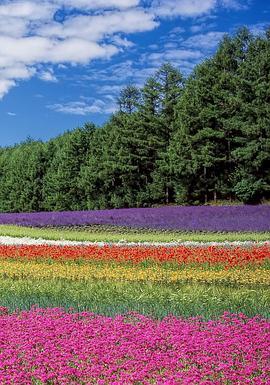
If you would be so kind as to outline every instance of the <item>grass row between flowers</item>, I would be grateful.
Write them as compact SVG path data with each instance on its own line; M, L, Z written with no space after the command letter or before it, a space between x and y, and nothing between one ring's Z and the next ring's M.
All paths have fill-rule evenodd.
M121 233L121 228L118 233L115 230L111 231L107 229L102 232L96 230L94 226L92 231L90 226L87 230L70 229L44 228L38 228L9 225L0 225L0 236L21 237L27 237L37 239L39 238L47 240L61 240L99 242L117 242L121 241L132 242L168 242L177 241L182 242L186 241L203 242L220 242L231 241L235 242L240 241L253 241L262 242L270 240L270 232L219 232L215 233L209 232L180 232L168 231L164 232L159 230L151 232L147 231Z
M200 316L206 319L215 319L227 311L234 313L243 313L250 317L260 315L266 318L270 318L270 287L257 285L240 286L236 285L192 283L177 284L173 283L151 282L145 281L141 282L111 281L92 279L85 281L80 280L72 281L64 279L51 279L22 277L18 278L0 277L0 306L8 307L12 311L19 310L28 310L33 306L47 308L62 307L66 309L73 308L73 311L88 311L109 316L113 316L133 311L160 319L170 314L183 317Z

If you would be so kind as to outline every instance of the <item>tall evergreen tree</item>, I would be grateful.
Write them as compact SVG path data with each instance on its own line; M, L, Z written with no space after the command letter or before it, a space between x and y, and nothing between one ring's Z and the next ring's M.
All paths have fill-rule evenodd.
M140 101L141 94L139 88L133 85L128 85L121 90L120 93L119 97L117 101L119 108L120 111L128 114L132 114L138 108Z
M80 182L79 178L80 174L80 169L85 162L87 157L88 150L91 144L91 140L92 134L95 129L95 125L87 125L83 128L79 128L71 132L67 133L49 145L49 150L54 154L44 179L44 185L43 189L45 198L44 203L46 210L74 210L83 209L83 192L79 189Z
M0 202L1 211L10 211L14 212L27 211L39 211L43 209L43 202L42 185L46 167L46 158L44 144L40 142L32 141L30 139L23 143L7 150L1 157L1 171Z
M233 37L225 36L213 58L207 60L196 67L186 86L183 96L179 102L177 119L178 131L171 145L172 163L183 165L183 160L178 158L186 149L174 151L178 141L188 147L191 152L186 161L186 171L180 171L181 167L175 168L176 178L176 190L178 189L177 184L185 183L188 177L186 172L190 173L190 177L196 175L192 191L187 199L194 200L200 202L206 202L210 199L227 198L232 190L232 182L229 177L235 166L232 153L236 145L235 137L239 134L239 129L235 124L235 116L238 114L241 102L237 94L238 74L239 69L245 59L246 49L251 38L247 30L241 30ZM180 137L185 134L185 138Z
M270 94L270 29L263 35L251 39L245 52L245 56L239 69L238 74L238 97L241 102L239 110L234 122L240 133L236 139L238 144L233 153L233 157L237 166L232 176L233 184L233 189L239 199L247 203L252 202L257 202L263 197L269 198L270 194Z
M166 203L172 202L174 198L171 163L168 154L168 147L173 134L175 130L175 120L176 106L181 96L184 85L184 79L179 70L168 63L164 63L156 73L154 79L155 91L156 89L158 100L157 98L156 116L151 119L158 119L158 129L156 133L159 143L156 149L155 167L152 174L152 183L150 187L151 194L159 201Z
M79 182L79 188L81 189L83 197L83 206L87 209L103 209L109 207L109 203L108 192L111 190L110 179L107 174L108 168L106 167L107 151L109 147L107 126L96 129L93 133L91 140L91 144L88 149L87 156L85 162L80 169Z

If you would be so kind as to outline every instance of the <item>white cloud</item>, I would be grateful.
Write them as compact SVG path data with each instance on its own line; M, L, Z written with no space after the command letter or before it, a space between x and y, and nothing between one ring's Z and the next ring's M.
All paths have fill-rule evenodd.
M120 92L122 88L122 86L120 85L102 85L104 86L99 86L99 88L97 90L98 93L101 94L105 94L105 95L109 93L114 94L113 98L115 99L115 95L118 95ZM111 98L111 95L110 96Z
M14 66L10 67L8 66L1 69L1 65L0 68L0 98L7 94L10 89L16 85L16 81L14 80L25 80L30 78L34 75L35 71L35 69L30 67L27 67L23 65L19 64L15 64Z
M0 15L0 36L4 36L19 37L23 36L27 31L27 21L24 20L26 19L20 18L19 19L14 17Z
M208 56L211 51L215 48L225 33L216 31L217 32L210 32L203 34L197 34L185 40L180 39L177 43L173 42L165 43L162 50L160 49L155 52L143 54L141 59L142 63L149 63L153 66L157 67L166 62L171 62L181 70L181 72L187 74L191 72L195 65ZM164 42L168 39L164 38Z
M0 79L3 78L11 79L14 78L24 80L28 79L36 73L36 72L35 68L28 67L22 66L24 65L17 64L17 65L10 67L3 68L0 74Z
M184 60L194 60L201 59L202 55L201 51L197 50L175 49L170 49L163 52L151 53L153 54L147 55L147 61L156 62L158 63L158 65L163 62L171 62L176 63L180 61L180 62Z
M117 11L108 11L98 15L79 15L71 18L64 23L53 22L49 23L39 30L40 35L47 37L64 39L68 38L80 38L92 41L99 41L106 36L121 32L126 33L131 33L147 31L153 29L158 25L156 21L154 21L153 16L142 9L131 9L133 10Z
M108 59L134 44L124 35L152 30L159 25L158 18L179 17L210 17L213 10L219 6L230 8L239 9L243 7L243 0L151 0L147 1L133 0L5 0L0 2L0 99L13 87L20 81L36 76L45 81L56 81L56 76L50 69L66 69L62 66L79 65L86 65L94 59ZM193 53L184 48L195 47L194 42L190 41L179 51L173 43L180 43L182 29L180 25L170 34L165 53L157 53L155 60L174 60L178 63L182 60L196 60L200 54L196 48ZM215 36L208 36L208 42L201 37L202 48L214 44ZM137 69L131 68L129 72L142 79L146 74L148 70L146 67L142 76L137 75ZM155 67L156 63L152 63L149 68ZM141 4L149 4L145 8ZM124 73L125 79L129 75Z
M169 43L165 43L164 46L165 49L176 49L178 47L178 43L174 42L167 42Z
M87 65L92 59L108 59L120 51L133 45L123 34L147 31L155 28L158 24L154 19L154 15L139 7L139 0L42 0L38 1L24 0L6 1L0 5L0 99L19 81L27 79L36 74L39 78L45 81L56 81L56 77L50 68L55 65L62 68L69 65ZM55 12L60 11L66 13L61 23L54 20ZM76 8L79 12L67 12L62 9ZM81 11L89 11L89 14L82 15ZM42 71L38 70L42 66Z
M10 89L16 85L15 81L14 80L6 79L0 79L0 98L7 94Z
M249 8L250 2L249 0L220 0L221 6L222 6L229 9L238 10L245 10Z
M135 44L127 39L128 38L122 38L121 36L117 35L116 35L112 37L111 42L117 45L118 46L126 48L133 47Z
M192 48L199 48L205 50L210 50L216 48L217 45L224 35L224 32L220 32L216 31L217 32L209 32L205 34L198 34L191 37L186 40L183 44L184 46Z
M12 116L12 117L17 115L15 114L17 113L11 112L7 112L7 115Z
M107 8L130 8L139 5L140 1L141 0L56 0L54 2L61 6L79 8L90 9Z
M58 81L55 75L54 74L52 69L47 69L49 70L41 71L38 76L41 80L49 82L56 82Z
M152 6L153 12L157 15L161 17L174 17L178 16L187 17L193 17L202 15L209 12L214 9L217 4L217 0L153 0Z
M111 93L116 93L124 86L129 83L134 84L138 86L142 86L146 79L154 74L154 73L158 68L158 64L152 63L148 60L148 55L142 58L140 65L130 60L127 60L118 64L113 65L109 66L105 69L85 76L84 79L86 81L90 80L91 81L95 80L96 78L106 83L103 87L99 86L97 91L103 93L108 93L110 88L112 88ZM113 85L110 84L113 82Z
M196 17L204 15L209 15L213 11L219 6L224 8L236 10L243 10L248 9L250 4L251 0L153 0L152 5L152 12L161 17L165 17L174 18L178 16L183 17Z
M182 27L177 27L173 28L170 32L170 36L172 33L173 35L177 35L185 32L185 29Z
M216 23L199 23L191 26L190 29L192 33L196 33L204 31L204 32L209 30L210 29L216 28Z
M36 20L45 19L51 16L55 8L52 3L43 1L39 3L34 1L15 1L11 2L7 2L1 5L0 6L0 17L13 17L21 19Z
M265 33L266 30L269 25L269 23L265 23L261 22L263 23L252 24L254 25L249 25L248 27L253 34L256 35L260 35L264 33Z
M109 104L108 101L104 101L100 99L97 99L90 103L86 101L78 101L63 103L58 103L51 105L46 106L52 110L63 113L68 114L85 116L91 114L110 114L116 111L116 106L111 99Z

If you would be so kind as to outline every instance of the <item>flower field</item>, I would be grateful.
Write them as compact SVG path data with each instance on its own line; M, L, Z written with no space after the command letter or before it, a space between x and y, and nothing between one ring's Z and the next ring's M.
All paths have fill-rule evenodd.
M70 226L105 225L126 226L130 228L135 228L190 231L210 231L243 232L270 231L270 225L269 221L270 213L270 205L262 205L260 206L219 206L215 207L209 206L182 207L173 206L169 207L151 208L120 209L108 210L89 211L57 212L22 213L0 214L0 224L10 224L24 226L33 226L37 227L52 226Z
M182 226L171 229L163 216L164 230L149 227L148 218L140 226L142 230L107 228L98 234L96 226L79 228L78 214L53 213L49 224L49 213L39 228L18 226L31 224L18 222L19 214L9 214L16 219L13 226L5 218L0 229L0 385L132 385L270 385L270 261L269 222L261 206L242 209L249 215L258 208L258 220L247 224L243 232L244 221L240 214L237 230L227 222L228 233L221 227L202 233L195 232L199 223L206 223L204 218L198 217L192 232L183 233ZM127 210L115 210L119 219ZM220 214L220 207L212 208L217 218ZM67 218L76 218L73 229ZM102 238L105 232L111 239ZM183 207L183 219L187 213ZM112 224L118 221L111 217ZM84 238L76 238L82 233ZM92 237L99 234L98 240ZM34 218L34 213L27 218Z
M267 372L269 368L269 344L270 326L268 321L258 318L249 319L242 315L234 315L226 314L217 321L203 321L198 318L186 320L181 318L169 317L159 321L135 314L120 316L114 318L99 316L87 312L75 314L67 313L59 309L43 310L33 309L29 312L9 315L4 312L0 319L1 363L3 369L0 373L1 383L32 384L135 384L221 384L270 384Z

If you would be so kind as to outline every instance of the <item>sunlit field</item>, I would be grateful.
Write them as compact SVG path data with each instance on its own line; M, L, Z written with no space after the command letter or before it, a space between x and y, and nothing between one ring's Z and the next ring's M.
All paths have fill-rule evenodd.
M174 228L169 228L171 208L163 208L162 218L158 209L151 209L151 224L143 209L133 209L134 227L126 214L128 210L101 212L69 213L10 214L3 214L0 229L0 376L1 384L41 385L114 384L217 384L268 384L268 370L270 339L270 254L268 209L258 211L257 221L249 223L256 208L222 208L223 213L228 210L226 221L219 207L211 208L216 217L215 221L204 222L193 207L186 218L187 208L174 208ZM199 213L208 212L209 208L200 208ZM193 230L187 223L195 223ZM166 212L169 219L166 227ZM186 222L188 231L183 231ZM90 222L94 216L95 224ZM105 223L108 217L111 223Z

